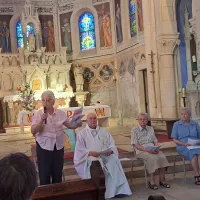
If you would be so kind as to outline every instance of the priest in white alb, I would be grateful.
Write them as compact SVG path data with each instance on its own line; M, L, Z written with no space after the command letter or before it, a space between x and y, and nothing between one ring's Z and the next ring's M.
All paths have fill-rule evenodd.
M97 117L95 113L91 113L87 115L87 123L86 127L81 130L78 134L76 143L74 159L74 164L77 172L79 176L83 179L90 179L91 177L90 172L90 168L92 161L97 160L99 161L103 170L105 177L105 184L106 188L105 197L107 199L115 197L118 197L122 195L131 195L132 193L129 186L119 159L118 158L118 152L112 137L106 130L102 128L97 125Z

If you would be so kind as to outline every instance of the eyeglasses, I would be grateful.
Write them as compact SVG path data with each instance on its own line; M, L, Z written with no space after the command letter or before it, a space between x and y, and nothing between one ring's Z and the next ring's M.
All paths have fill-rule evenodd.
M42 102L47 102L47 103L51 101L52 101L52 99L48 99L44 100L43 98Z

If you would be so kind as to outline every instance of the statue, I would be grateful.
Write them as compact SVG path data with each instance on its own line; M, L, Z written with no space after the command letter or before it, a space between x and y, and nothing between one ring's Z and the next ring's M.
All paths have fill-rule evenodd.
M55 64L59 65L60 64L61 64L59 56L56 56L55 60Z
M18 62L16 57L14 56L13 56L11 61L11 65L14 66L18 65Z
M8 57L4 57L3 62L4 67L5 66L9 66L10 65L9 58Z
M83 91L83 86L84 82L83 75L83 69L81 65L76 65L74 68L74 73L76 85L76 92L79 91Z
M48 58L48 64L55 64L53 62L53 58L54 57L50 56Z
M19 60L20 64L24 64L24 48L18 48L19 54Z
M34 33L30 33L28 37L29 48L31 52L35 51L35 38L33 34Z

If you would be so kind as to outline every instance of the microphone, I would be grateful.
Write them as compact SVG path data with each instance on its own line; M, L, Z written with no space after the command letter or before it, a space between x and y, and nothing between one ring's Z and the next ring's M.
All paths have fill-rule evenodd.
M47 113L47 108L48 107L44 106L44 113ZM45 124L47 124L47 119L45 119Z

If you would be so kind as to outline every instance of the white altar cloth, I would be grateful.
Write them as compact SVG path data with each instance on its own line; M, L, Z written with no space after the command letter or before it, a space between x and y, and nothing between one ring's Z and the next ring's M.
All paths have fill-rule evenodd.
M83 115L85 115L82 119L84 122L86 119L86 117L88 113L96 113L98 119L98 123L101 127L105 127L109 126L109 119L111 115L111 110L109 106L107 105L97 105L95 106L84 106L83 109ZM18 117L18 124L20 125L22 135L24 132L24 125L29 126L31 125L33 114L38 110L35 110L31 112L27 111L20 111ZM70 119L72 119L73 114L76 109L81 108L79 107L72 107L68 108L58 108L62 110L63 110Z

